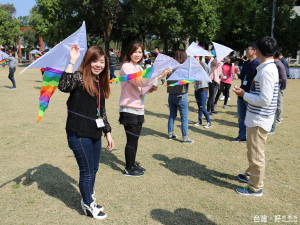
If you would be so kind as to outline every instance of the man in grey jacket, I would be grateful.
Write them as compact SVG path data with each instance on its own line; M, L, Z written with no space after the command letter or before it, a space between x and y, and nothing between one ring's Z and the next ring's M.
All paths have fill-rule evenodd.
M9 73L8 77L11 81L13 86L12 86L11 90L12 90L16 89L16 85L14 77L14 74L16 70L16 65L15 52L10 52L9 57L5 58L6 62L10 63L9 64Z

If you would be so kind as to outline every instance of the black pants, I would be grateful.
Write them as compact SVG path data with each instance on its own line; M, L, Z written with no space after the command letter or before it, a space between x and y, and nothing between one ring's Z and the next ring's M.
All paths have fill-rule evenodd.
M214 82L209 83L209 97L207 103L207 111L210 112L214 111L214 100L216 93L218 89L218 83L213 81Z
M214 104L217 104L218 101L223 89L224 89L224 94L225 98L224 101L224 105L227 105L227 103L229 96L229 92L231 85L231 84L221 82L220 87L220 88L217 93Z
M136 160L136 156L138 144L138 140L141 132L142 126L142 124L140 123L136 125L125 125L124 128L126 133L127 141L125 149L125 155L126 165L126 169L131 169L132 166L134 166Z

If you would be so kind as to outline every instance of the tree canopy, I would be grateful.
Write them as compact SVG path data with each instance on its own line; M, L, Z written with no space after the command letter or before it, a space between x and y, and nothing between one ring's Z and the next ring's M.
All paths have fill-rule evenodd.
M151 42L160 43L165 52L177 50L180 45L195 41L207 48L212 40L237 50L243 50L247 44L271 33L272 9L272 0L238 0L232 1L216 0L212 2L205 0L150 0L146 1L140 0L36 0L36 5L32 8L29 18L25 17L19 18L22 25L26 23L33 27L36 33L43 36L49 46L54 46L79 28L82 21L86 21L88 45L104 44L107 51L112 43L122 43L122 49L125 49L132 40L139 40L151 47ZM300 46L299 16L293 11L293 7L297 4L297 0L276 0L276 13L274 35L286 56L295 55ZM0 31L0 40L2 44L8 43L12 44L11 32L7 33L6 30L16 30L20 22L14 19L15 9L11 3L4 6L0 4L0 9L5 11L1 12ZM5 24L5 18L9 24Z

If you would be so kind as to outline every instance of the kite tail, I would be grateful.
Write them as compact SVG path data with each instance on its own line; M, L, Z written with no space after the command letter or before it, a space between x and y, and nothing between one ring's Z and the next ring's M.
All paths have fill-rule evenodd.
M151 76L153 72L153 67L149 67L151 68L148 68L144 70L140 71L136 73L124 75L117 78L112 79L111 78L110 83L123 81L127 81L132 80L138 78L147 78L147 79L151 78Z
M48 107L50 99L53 94L57 88L61 75L64 72L59 70L58 70L47 67L45 70L45 71L41 88L40 92L39 105L39 110L37 122L39 122L43 117L45 111Z
M182 85L187 84L195 81L193 80L181 80L177 82L169 85L165 85L168 87L169 86L173 87L172 86Z
M4 69L5 65L5 59L4 59L0 61L0 64Z

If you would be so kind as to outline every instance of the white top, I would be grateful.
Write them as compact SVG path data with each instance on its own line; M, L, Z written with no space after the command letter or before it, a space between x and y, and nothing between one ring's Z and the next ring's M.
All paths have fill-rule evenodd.
M249 127L253 127L258 126L262 128L267 131L271 130L274 120L275 112L277 107L278 93L278 71L275 64L273 58L264 62L257 67L257 74L251 84L250 93L245 93L243 99L248 102L245 124Z

